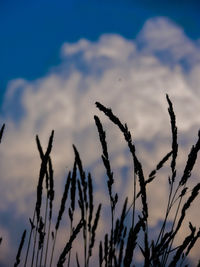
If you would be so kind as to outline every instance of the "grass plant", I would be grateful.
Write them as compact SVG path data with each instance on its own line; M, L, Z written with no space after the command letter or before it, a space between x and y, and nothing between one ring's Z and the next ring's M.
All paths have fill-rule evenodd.
M139 250L143 258L143 266L173 267L178 266L187 266L186 261L200 236L200 231L190 222L188 227L190 232L184 239L183 243L175 247L174 242L186 218L188 211L199 194L200 188L200 183L196 184L192 189L188 189L188 181L194 168L200 147L200 133L199 131L196 144L192 146L181 178L177 177L177 158L179 150L176 118L172 102L167 94L168 111L170 120L172 141L170 150L160 161L147 177L144 176L142 164L136 152L135 144L126 123L122 123L112 110L96 101L96 106L110 121L116 125L122 134L129 149L133 162L133 176L129 178L133 189L132 199L128 201L128 197L122 200L118 197L121 192L114 192L115 179L110 160L106 135L99 117L94 116L102 152L101 157L107 178L107 192L110 203L110 222L108 221L110 231L106 232L101 238L96 245L99 257L95 259L96 265L108 267L133 266L137 264L135 257ZM54 196L54 174L51 154L53 143L54 131L52 131L45 153L43 149L38 136L36 136L36 142L41 161L38 180L36 204L32 219L30 219L30 229L24 231L19 246L14 266L37 266L52 266L56 261L58 266L69 266L73 263L79 266L89 267L92 257L101 216L102 204L95 206L92 174L85 171L77 148L73 144L74 156L74 164L72 170L68 172L59 210L56 218L56 212L53 208ZM149 230L149 217L151 213L149 209L147 188L149 184L158 178L158 173L170 159L170 173L168 177L169 191L165 214L160 228L157 237L151 241ZM66 244L60 252L59 258L55 259L56 243L61 222L65 211L68 219L66 223L70 232ZM80 251L72 251L76 249L74 242L82 232L82 239L83 261L80 261ZM0 129L0 142L2 141L5 125ZM173 218L170 229L166 228L171 215ZM121 213L119 215L119 201L123 202ZM136 202L141 202L141 210L137 210ZM46 184L46 197L43 188L44 180ZM79 215L79 221L74 219L75 213ZM26 232L29 232L28 240L25 240ZM3 247L4 240L0 239L0 243Z

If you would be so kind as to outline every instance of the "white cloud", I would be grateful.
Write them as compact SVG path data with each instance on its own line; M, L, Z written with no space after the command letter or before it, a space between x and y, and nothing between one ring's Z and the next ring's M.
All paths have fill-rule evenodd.
M161 52L168 60L170 62L174 64L176 63L180 63L181 60L185 60L191 66L195 64L199 64L200 61L199 48L198 42L193 42L187 37L182 29L178 27L172 22L166 18L166 19L161 18L157 17L159 18L151 19L146 22L141 32L138 37L138 42L144 46L146 52L153 53L157 53Z
M133 43L133 42L127 40L122 37L123 36L112 34L113 35L107 34L103 34L99 39L97 43L93 43L84 39L82 39L75 44L71 44L67 43L63 45L62 50L62 55L65 57L79 53L82 53L85 60L89 62L92 60L97 59L107 58L111 60L125 61L128 60L131 55L131 54L135 52L135 47Z
M108 107L112 107L113 111L121 118L123 122L127 122L135 140L138 145L137 151L145 167L145 173L150 172L164 154L170 151L170 128L165 93L168 93L173 101L180 133L183 137L183 153L188 152L188 148L195 142L200 121L200 104L198 87L200 63L199 50L198 46L186 36L180 28L165 18L157 18L147 21L136 40L127 40L120 36L111 34L102 35L98 41L92 42L83 39L76 43L72 44L67 43L62 46L62 62L59 71L52 72L48 75L32 82L19 79L11 82L8 86L4 106L7 115L5 136L0 148L1 188L1 199L0 206L1 210L6 210L8 203L16 206L16 214L26 214L30 209L30 201L25 201L35 190L39 166L39 160L34 139L37 132L41 138L42 144L46 144L51 131L55 128L55 139L53 153L53 157L56 179L56 183L60 183L65 171L66 166L71 166L73 159L72 143L76 144L83 159L85 166L91 168L95 175L95 183L102 188L102 171L99 161L101 150L93 117L95 113L99 114L107 131L108 145L111 154L113 167L118 180L116 188L120 190L122 195L128 191L131 195L130 182L122 180L121 174L116 174L125 163L129 169L131 162L126 153L126 145L121 134L95 107L95 102L99 101ZM156 203L165 203L167 194L167 179L163 176L154 185L159 189L156 195L149 194L152 208L152 225L156 224L157 220L161 218L163 208ZM20 100L18 104L22 110L20 117L16 124L15 115L7 109L11 109L18 91L20 94ZM190 69L186 72L181 63L182 58L189 63ZM158 55L160 51L170 55L167 61ZM96 194L98 200L105 199L102 192ZM185 160L180 155L179 166L183 166ZM66 68L69 72L65 77ZM199 218L195 217L196 224Z

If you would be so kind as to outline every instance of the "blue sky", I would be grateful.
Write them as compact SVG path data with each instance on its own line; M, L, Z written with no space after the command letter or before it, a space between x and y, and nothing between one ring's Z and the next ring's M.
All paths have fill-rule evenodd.
M2 96L4 95L8 81L20 77L30 80L37 78L48 72L51 67L60 63L60 47L65 42L73 42L77 41L81 38L85 38L89 40L97 40L102 33L117 33L129 39L134 39L146 20L152 17L159 16L166 16L182 27L187 35L191 38L195 40L199 38L200 28L200 20L198 12L199 5L198 1L151 1L146 0L142 1L125 0L111 1L113 0L101 1L79 1L81 0L66 1L62 0L58 1L51 0L29 1L22 0L18 1L8 0L2 0L0 4L0 57L1 61L0 70L1 75L0 88L1 93L0 98L2 103Z
M169 94L174 104L179 132L180 144L180 155L178 163L181 172L191 146L196 140L200 122L200 32L199 1L135 1L131 0L115 1L84 1L22 0L16 1L0 0L0 100L1 108L0 123L6 122L6 129L0 149L1 186L0 191L0 231L7 242L3 248L3 258L0 264L8 264L8 255L15 255L17 245L19 241L19 235L27 225L27 218L31 217L35 199L35 191L40 163L35 143L35 135L39 134L43 145L46 144L51 130L55 130L53 158L57 187L57 196L61 195L66 168L73 165L73 156L72 144L75 144L84 160L84 166L91 171L95 179L96 201L102 201L106 208L107 199L100 189L105 190L105 175L100 158L100 150L93 115L98 114L106 128L111 161L114 173L118 173L115 190L120 192L121 197L132 194L128 178L131 174L131 164L127 149L120 134L95 108L94 101L99 101L111 108L123 121L127 122L136 142L138 155L142 160L146 175L150 172L164 155L170 150L170 128L165 93ZM152 190L159 188L157 194L150 195L151 220L150 227L155 230L162 219L163 206L166 202L168 181L165 177L167 169L161 175L161 179L155 181ZM194 210L191 214L195 225L199 222L198 212ZM197 168L194 173L193 185L199 178ZM192 256L195 260L199 253L197 248Z

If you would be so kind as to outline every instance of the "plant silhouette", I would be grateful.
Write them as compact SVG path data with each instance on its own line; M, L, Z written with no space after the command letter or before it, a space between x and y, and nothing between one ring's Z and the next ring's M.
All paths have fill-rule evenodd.
M178 148L176 118L170 98L166 95L171 125L171 133L172 137L171 150L160 161L148 177L144 177L143 168L136 152L135 144L127 125L122 123L112 110L96 101L96 107L115 124L127 143L132 158L134 174L130 181L133 191L132 199L125 198L120 216L115 215L120 200L118 196L120 192L114 192L113 186L115 181L110 161L106 137L106 133L100 120L95 114L94 118L102 150L101 158L106 172L107 180L107 191L110 203L110 231L105 234L97 245L100 257L95 260L99 266L135 266L136 262L135 257L138 249L143 257L143 266L178 266L186 266L186 260L200 235L200 231L190 222L188 227L190 231L182 243L175 247L174 241L183 224L191 205L198 195L200 190L200 183L197 183L189 192L187 185L197 158L200 147L200 132L198 133L197 142L192 146L182 176L178 181L176 163L179 150ZM59 210L56 216L53 209L54 195L54 177L53 164L51 158L51 152L53 144L54 132L52 130L46 151L42 147L38 136L36 136L36 142L41 162L37 190L37 198L33 217L29 219L30 223L30 229L24 231L19 245L14 266L52 266L56 261L58 266L70 266L72 259L73 242L81 234L83 238L82 248L84 261L80 262L79 255L76 250L74 262L79 266L89 267L92 256L101 217L102 204L94 205L94 195L92 174L85 171L77 148L73 144L74 154L74 162L73 169L68 172ZM148 220L151 210L149 210L147 188L150 183L157 179L158 173L168 161L170 161L169 190L166 212L157 236L154 240L150 240ZM70 227L69 237L59 256L56 260L55 255L58 234L63 215L67 210L68 206L68 223ZM167 222L172 214L173 220L169 230L167 226ZM0 129L0 142L2 141L5 125ZM141 201L141 210L136 210L136 201ZM79 215L79 221L74 219L75 213ZM142 246L138 238L143 239ZM131 221L126 219L130 215ZM2 237L0 243L3 247ZM45 208L41 210L43 204Z

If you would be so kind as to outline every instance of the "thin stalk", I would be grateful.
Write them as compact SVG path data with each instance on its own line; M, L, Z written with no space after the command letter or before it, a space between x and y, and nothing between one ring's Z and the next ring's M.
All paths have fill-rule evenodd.
M168 216L172 206L171 205L172 202L171 199L173 188L173 182L170 187L170 191L168 199L167 208L165 215L164 221L161 228L159 235L157 239L156 244L157 245L160 239L162 239L164 232ZM173 198L172 201L174 198L173 196Z
M85 215L86 213L85 227L84 228L85 234L84 247L85 245L84 253L85 267L87 267L87 209L86 207L86 211Z
M179 201L177 209L175 215L173 222L173 223L171 230L173 231L177 218L178 214L181 204L183 197L184 196L181 196ZM174 236L171 241L169 245L168 249L166 249L166 250L163 257L163 262L166 262L167 260L167 256L169 251L170 251L174 241L175 236ZM186 186L186 184L184 184L184 189Z
M73 223L71 220L70 232L70 236L71 236L73 232L73 227L72 229L73 225ZM68 267L70 266L70 265L71 251L70 249L68 259Z
M51 218L49 221L48 233L47 240L46 248L45 259L44 267L45 266L46 266L48 252L49 240L50 233L51 223Z
M38 266L38 261L39 253L40 249L39 251L39 246L38 246L36 260L36 266Z
M32 256L31 267L33 267L34 260L35 256L36 244L37 237L38 225L39 222L37 220L37 225L35 230L34 241L33 252Z
M55 246L57 235L57 230L56 228L55 235L53 245L52 250L50 262L50 267L52 266L53 257L54 253Z
M17 267L19 265L20 261L21 252L22 250L25 239L26 233L26 229L23 233L20 244L18 250L16 258L16 263L15 261L14 267Z
M113 238L114 228L113 230L114 226L114 215L113 208L111 205L111 235L110 246L109 265L112 266L112 260L113 246Z
M44 234L46 231L46 223L47 217L48 203L48 194L46 197L46 203L45 214L44 229ZM44 243L41 250L40 261L40 267L42 266L43 255L44 245Z
M91 243L91 232L89 231L89 244ZM88 257L87 257L87 267L89 266L89 253L88 253ZM90 246L90 245L89 245Z
M136 196L136 175L134 170L134 178L133 193L133 207L132 222L132 228L134 228L135 222L135 210Z
M34 227L33 226L32 224L31 226L31 230L29 235L28 246L27 248L25 260L24 267L26 267L27 262L28 258L29 251L30 247L31 240ZM34 209L34 211L32 223L34 224L36 212L36 209Z
M64 191L61 201L60 209L58 215L56 224L55 229L55 236L54 240L51 254L50 267L51 267L53 259L54 252L55 246L56 241L57 233L62 217L63 214L65 210L65 205L68 195L69 188L71 181L71 172L69 172L68 175L67 180L66 182Z

